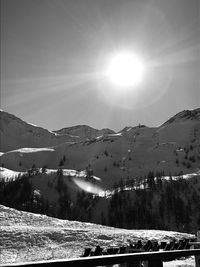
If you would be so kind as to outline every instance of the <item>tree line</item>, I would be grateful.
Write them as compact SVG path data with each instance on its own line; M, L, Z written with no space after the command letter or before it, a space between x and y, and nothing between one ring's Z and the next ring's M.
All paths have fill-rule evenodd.
M48 202L50 201L44 198L42 194L34 187L33 183L34 175L24 175L20 176L14 181L0 181L0 204L10 207L25 211L33 212L64 219L94 222L95 212L99 212L98 221L95 222L110 226L133 229L156 229L171 230L185 232L195 231L200 225L200 182L197 176L188 180L181 178L174 180L170 175L168 180L162 179L163 173L155 173L150 171L144 179L140 178L140 183L134 179L121 180L115 186L115 190L112 196L104 201L104 207L99 209L97 205L102 199L89 193L83 191L77 190L75 197L71 195L71 191L65 181L62 169L58 169L54 182L48 182L48 186L56 190L58 197L57 203Z
M200 227L200 183L198 182L198 178L194 178L187 180L180 177L179 179L175 180L170 177L169 180L165 180L160 177L155 177L153 172L149 172L146 179L140 183L142 183L144 188L136 187L130 191L124 189L131 185L136 185L132 179L125 182L120 181L118 185L120 189L110 199L109 203L107 224L111 226L134 229L158 229L188 232L194 231Z

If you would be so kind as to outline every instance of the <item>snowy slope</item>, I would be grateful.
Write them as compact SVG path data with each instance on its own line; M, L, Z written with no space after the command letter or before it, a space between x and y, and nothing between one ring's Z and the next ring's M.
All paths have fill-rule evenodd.
M14 180L18 178L18 176L23 174L26 172L17 172L6 168L0 167L0 181L2 180L7 181Z
M19 262L45 260L66 258L79 257L84 252L84 248L89 247L93 248L97 245L99 245L106 248L114 246L128 245L132 242L136 242L139 239L144 240L148 239L162 241L168 241L174 239L192 238L195 236L176 232L152 230L128 230L109 227L95 224L73 221L61 220L43 215L24 212L13 209L0 205L0 237L1 263Z
M90 165L93 170L95 175L102 178L103 184L107 187L112 187L114 183L122 179L142 177L150 171L164 171L166 175L176 175L182 171L184 174L196 172L197 168L199 168L200 160L200 121L192 120L181 122L175 122L158 128L140 127L133 127L116 135L111 134L87 141L75 143L66 143L49 148L34 150L27 149L11 151L0 155L0 163L5 167L17 171L24 171L29 168L34 164L38 167L58 168L63 157L66 157L61 168L82 170ZM195 158L195 162L190 160L191 157Z

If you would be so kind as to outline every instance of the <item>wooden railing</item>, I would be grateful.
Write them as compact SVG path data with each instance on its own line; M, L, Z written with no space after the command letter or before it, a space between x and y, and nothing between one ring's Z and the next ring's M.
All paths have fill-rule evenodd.
M162 267L164 262L173 260L182 257L195 256L196 267L200 267L200 244L199 237L200 233L198 231L196 240L188 240L188 239L176 241L158 243L157 241L153 242L149 240L143 244L139 239L134 245L124 246L119 248L115 247L104 249L98 246L93 250L90 248L86 248L84 253L80 258L76 258L55 260L34 262L30 262L9 264L0 264L0 267L22 266L31 267L54 267L54 265L62 267L79 267L102 266L118 264L126 264L126 266L140 266L141 262L145 261L145 266L152 267Z
M109 255L97 256L77 258L64 260L42 261L38 262L22 263L9 264L5 265L0 265L6 267L16 266L37 267L51 267L55 266L62 267L81 267L100 266L113 265L115 264L126 263L130 264L135 262L135 263L143 261L148 261L148 267L159 267L163 266L163 261L169 261L178 258L183 257L200 255L200 249L190 249L186 250L177 250L167 251L145 252L123 254Z

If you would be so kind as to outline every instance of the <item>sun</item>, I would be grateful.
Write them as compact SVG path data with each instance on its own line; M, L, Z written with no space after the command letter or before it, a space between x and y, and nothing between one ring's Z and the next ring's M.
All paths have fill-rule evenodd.
M119 88L126 88L138 85L139 84L143 81L145 67L143 61L136 55L132 53L126 52L122 52L116 54L112 56L111 57L107 68L106 75L111 82Z

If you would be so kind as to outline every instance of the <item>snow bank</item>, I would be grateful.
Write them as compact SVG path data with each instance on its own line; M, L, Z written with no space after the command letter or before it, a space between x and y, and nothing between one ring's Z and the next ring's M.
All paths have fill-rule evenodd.
M86 170L80 171L75 170L71 169L62 169L64 177L65 176L69 176L73 177L86 178L87 176L87 172ZM57 173L57 169L46 169L46 173L49 174L53 174ZM91 180L92 179L99 181L102 179L96 176L91 176ZM40 171L42 170L41 168Z
M200 170L198 169L197 171L193 173L185 174L178 176L171 176L172 180L177 180L181 178L184 179L189 179L200 175ZM160 178L164 179L162 180L170 180L170 176L164 176Z
M52 152L56 150L53 148L19 148L21 149L13 150L6 153L10 153L13 152L28 153L41 152L48 151Z
M15 180L21 173L21 175L26 173L24 172L19 172L15 171L2 167L0 167L0 181L1 179L4 180L8 181L11 180Z
M196 172L188 174L184 174L180 176L162 176L161 179L163 180L170 181L170 179L174 180L185 179L190 179L194 177L196 177L200 175L200 170L197 170ZM121 187L119 187L113 190L109 190L101 191L99 194L100 197L111 198L113 195L122 191ZM136 185L132 186L126 186L126 184L123 188L123 191L132 191L138 189L144 189L146 188L143 183L137 183Z

